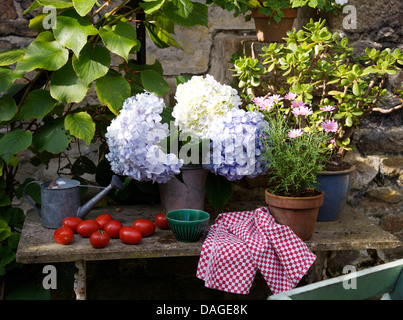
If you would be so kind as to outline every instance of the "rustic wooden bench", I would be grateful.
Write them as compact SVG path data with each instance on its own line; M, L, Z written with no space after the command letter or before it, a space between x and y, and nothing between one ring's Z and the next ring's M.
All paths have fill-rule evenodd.
M204 239L203 236L198 242L190 243L177 242L170 230L157 230L153 236L144 238L140 245L125 245L118 239L112 239L107 247L100 249L94 249L87 240L76 234L71 245L60 245L53 240L53 229L42 228L38 215L31 209L26 216L16 256L17 262L28 264L42 263L75 262L78 270L75 276L75 291L77 299L86 299L86 261L167 257L199 256ZM364 214L356 212L348 206L341 216L339 220L331 222L320 222L316 224L314 235L306 244L317 256L314 268L316 275L315 281L322 280L322 276L326 270L327 257L333 252L344 250L389 249L400 247L402 243L394 236L368 220ZM122 221L123 225L129 225L138 218L145 218L152 219L160 210L159 205L138 205L140 206L109 207L97 208L91 211L86 218L90 219L108 211L115 219ZM265 204L254 202L235 202L230 204L226 211L252 210ZM214 216L210 222L214 223Z
M269 296L267 300L361 300L378 298L384 300L403 300L403 259L380 265L355 272L349 273L345 275L321 281L278 294Z

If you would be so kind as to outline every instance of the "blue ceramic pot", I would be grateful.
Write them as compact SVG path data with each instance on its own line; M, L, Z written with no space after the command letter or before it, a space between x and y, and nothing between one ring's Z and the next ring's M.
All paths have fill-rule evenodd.
M322 171L318 173L318 189L324 191L324 203L320 208L318 214L317 221L333 221L338 219L340 214L343 209L346 202L350 187L351 173L355 170L355 166L351 166L351 168L341 171Z

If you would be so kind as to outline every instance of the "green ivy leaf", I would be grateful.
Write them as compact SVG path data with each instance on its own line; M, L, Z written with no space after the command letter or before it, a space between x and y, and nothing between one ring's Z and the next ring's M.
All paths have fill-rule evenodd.
M98 97L101 103L107 106L117 116L118 112L122 107L124 100L130 96L131 90L130 85L118 72L110 71L107 75L97 80L96 85L96 89Z
M20 78L24 73L14 71L11 69L7 67L0 67L0 93L3 92L9 88L14 83L16 79Z
M52 98L49 91L41 89L37 89L30 92L26 98L21 108L20 113L20 119L28 118L33 117L38 118L42 118L53 109L57 102L58 101Z
M80 139L83 139L86 144L90 145L91 141L94 136L95 132L95 124L92 119L90 115L86 112L77 112L79 113L68 114L65 119L64 124L66 129L70 131L71 135L72 135Z
M136 31L129 23L122 21L117 21L116 25L110 26L106 25L99 30L99 34L101 37L103 42L108 49L112 52L120 56L128 61L129 52L132 48L138 44L137 36Z
M47 70L54 71L59 69L67 63L68 57L68 50L64 48L61 44L56 41L48 42L37 42L35 41L27 48L25 56L18 62L15 71L31 71L35 69L40 68Z
M3 136L0 140L0 157L8 164L11 160L13 155L18 152L27 149L31 145L32 139L32 135L30 131L19 129L14 129Z
M90 35L95 35L99 32L92 24L89 17L81 17L73 10L69 10L64 12L60 15L57 18L55 26L53 28L53 32L56 39L62 45L67 47L73 51L76 56L79 56L81 50L87 42L87 37Z
M99 78L107 74L111 61L109 52L106 48L99 46L92 47L92 45L88 43L83 48L80 53L79 59L74 55L72 61L74 70L79 77L86 83L90 83Z
M206 197L209 202L217 211L222 212L223 206L227 203L230 198L232 194L232 190L231 183L227 179L220 175L216 175L210 172L209 172L207 176L206 183Z
M164 3L166 1L162 0L157 0L153 1L149 1L141 2L140 5L144 10L145 13L147 14L151 14L160 9Z
M40 152L46 151L55 154L65 151L72 138L69 132L65 130L64 126L64 122L63 118L58 118L51 121L42 126L38 132L34 134L32 142L35 148Z
M8 50L1 52L0 53L0 66L5 66L10 65L16 62L25 55L25 49L10 49L12 50Z
M141 79L144 87L147 91L156 93L157 95L162 96L167 92L170 88L168 84L160 73L150 69L146 70L141 71Z
M98 0L73 0L73 3L74 7L79 14L80 16L84 16L89 12L90 12L93 7L97 1Z
M175 46L179 48L181 48L180 44L176 42L176 41L167 30L163 29L155 24L146 22L144 24L152 41L153 41L158 48L167 48L171 46Z
M16 113L17 111L17 106L14 100L11 96L7 95L5 95L0 98L0 122L3 121L7 121L12 119Z
M66 65L59 70L53 75L50 86L50 93L53 98L57 100L61 101L65 103L69 103L73 102L78 103L82 101L85 97L87 93L88 88L87 83L80 79L75 72L72 66L72 62L70 60Z

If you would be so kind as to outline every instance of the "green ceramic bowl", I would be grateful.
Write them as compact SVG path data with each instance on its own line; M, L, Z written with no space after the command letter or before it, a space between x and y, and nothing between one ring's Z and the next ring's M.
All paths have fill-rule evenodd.
M174 210L167 213L166 216L169 226L178 241L185 242L194 242L199 240L209 221L210 216L207 212L199 210L193 209L177 209L179 210Z

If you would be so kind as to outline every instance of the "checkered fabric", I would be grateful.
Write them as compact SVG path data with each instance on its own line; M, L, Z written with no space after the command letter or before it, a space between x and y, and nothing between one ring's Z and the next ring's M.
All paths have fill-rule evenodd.
M287 226L277 224L266 206L252 211L221 213L210 230L203 244L196 275L200 279L204 280L206 287L239 294L248 294L252 285L258 267L273 294L289 290L295 287L316 259L315 255L309 250L304 242Z

